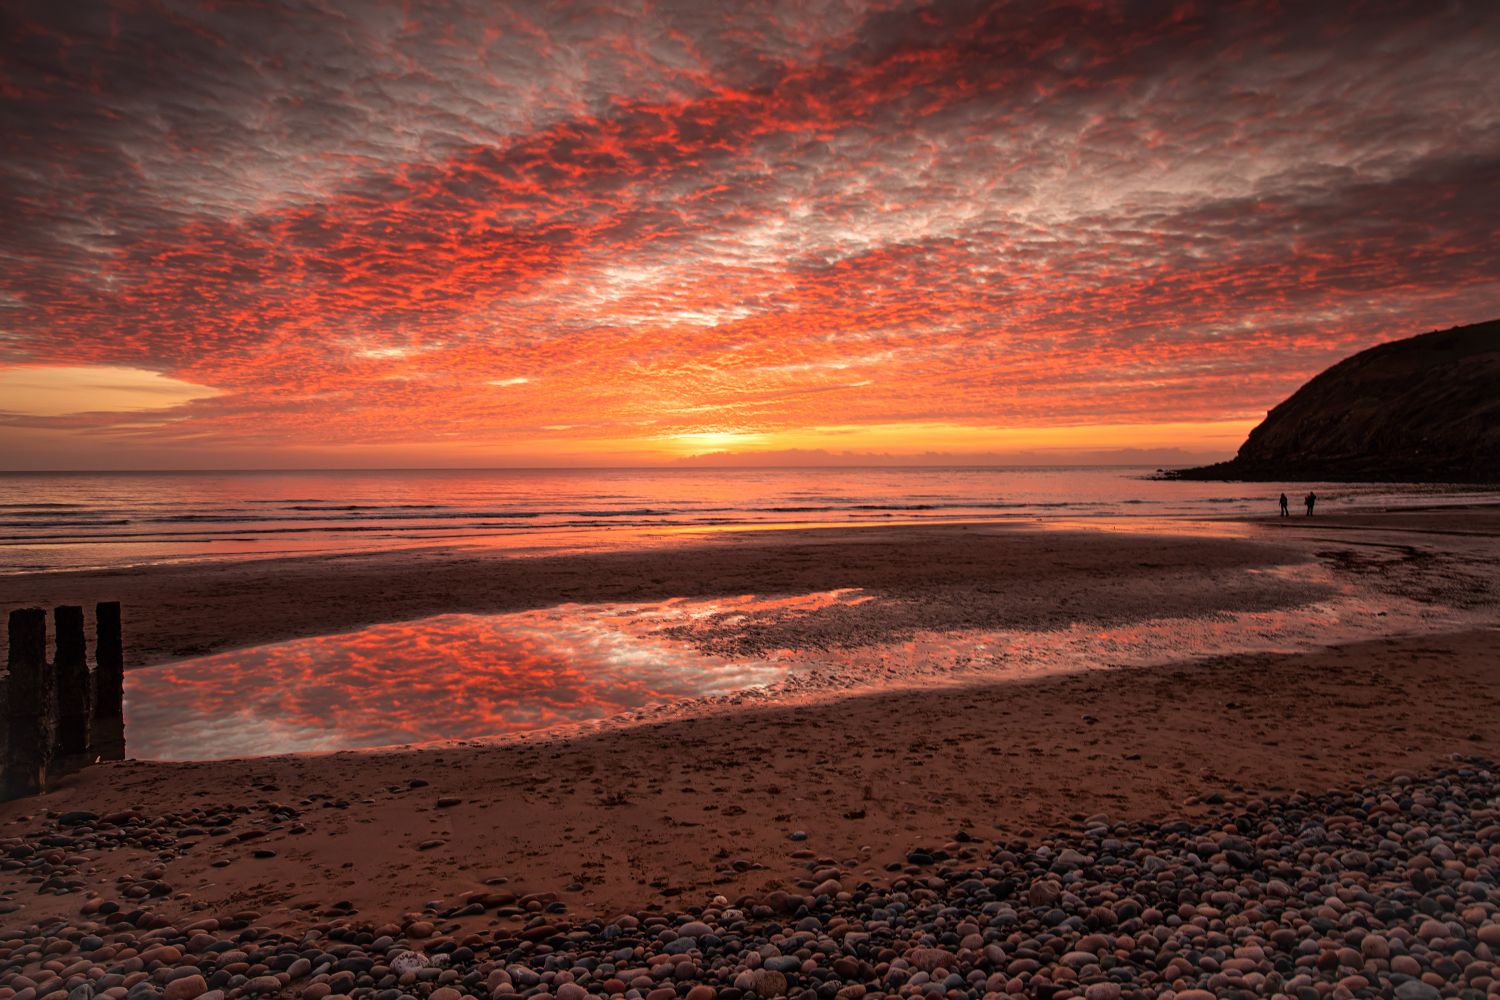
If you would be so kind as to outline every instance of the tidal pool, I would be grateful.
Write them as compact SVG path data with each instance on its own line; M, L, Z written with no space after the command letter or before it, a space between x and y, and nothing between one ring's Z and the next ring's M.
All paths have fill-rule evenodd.
M1026 680L1063 672L1195 662L1231 654L1305 651L1340 642L1463 627L1465 614L1386 595L1371 597L1351 588L1314 603L1278 609L1116 622L1080 621L1048 630L1004 629L919 630L894 637L881 627L892 606L861 590L848 589L772 598L678 599L639 605L568 605L501 615L455 614L267 645L126 673L126 752L136 758L190 760L376 748L429 742L497 738L662 719L711 705L729 706L815 700L877 690ZM1305 564L1259 571L1334 585L1326 567Z
M783 679L791 665L771 657L727 657L702 654L689 643L659 634L663 628L685 626L706 615L814 612L836 603L867 600L851 590L783 598L664 602L648 605L570 605L503 615L450 614L416 621L376 625L354 632L288 641L127 672L125 699L127 750L135 758L190 760L370 748L432 741L507 736L612 718L652 706L761 688Z

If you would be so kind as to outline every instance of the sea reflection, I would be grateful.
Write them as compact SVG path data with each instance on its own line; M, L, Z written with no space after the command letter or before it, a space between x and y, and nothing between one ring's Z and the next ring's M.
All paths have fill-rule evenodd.
M506 736L616 717L651 706L766 687L784 678L789 665L773 658L709 656L660 632L708 615L812 613L836 603L857 603L869 599L855 591L834 591L793 597L607 606L570 605L505 615L452 614L411 622L375 625L356 632L290 641L128 672L125 704L129 755L136 758L189 760L379 747L431 741Z

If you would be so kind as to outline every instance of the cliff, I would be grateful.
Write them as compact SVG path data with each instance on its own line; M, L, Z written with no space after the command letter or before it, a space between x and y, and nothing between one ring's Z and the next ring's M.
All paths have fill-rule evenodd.
M1252 431L1234 460L1173 473L1179 479L1285 481L1500 482L1500 320L1419 335L1377 346L1347 358L1312 379L1279 405Z

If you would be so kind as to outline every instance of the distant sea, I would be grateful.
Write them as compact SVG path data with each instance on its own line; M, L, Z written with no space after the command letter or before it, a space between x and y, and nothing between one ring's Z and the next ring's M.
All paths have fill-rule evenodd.
M255 558L294 554L347 553L419 546L486 545L520 553L626 545L697 530L812 524L1127 518L1209 519L1275 513L1279 486L1269 484L1182 482L1150 478L1156 470L1142 467L891 468L323 471L0 474L0 573L123 566L165 561ZM1286 487L1296 514L1309 487L1319 493L1319 509L1500 501L1500 493L1468 487L1361 484L1297 484Z

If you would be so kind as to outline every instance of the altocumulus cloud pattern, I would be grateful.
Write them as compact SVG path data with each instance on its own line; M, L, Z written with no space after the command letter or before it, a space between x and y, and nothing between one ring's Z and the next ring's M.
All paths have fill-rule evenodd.
M0 81L5 151L0 156L0 366L113 366L154 372L213 392L155 412L0 413L10 432L82 427L130 440L256 446L277 442L529 441L547 446L904 422L950 426L1089 424L1253 417L1332 359L1386 338L1500 314L1500 112L1491 59L1500 48L1500 5L1488 3L681 3L155 2L5 3Z

